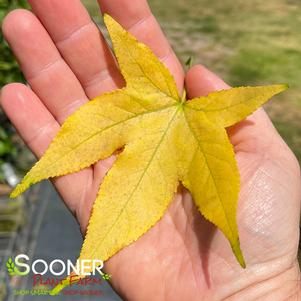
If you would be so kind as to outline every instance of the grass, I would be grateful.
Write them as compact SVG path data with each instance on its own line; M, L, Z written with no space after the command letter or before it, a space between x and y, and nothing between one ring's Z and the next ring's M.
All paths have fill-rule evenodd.
M203 0L150 0L149 2L154 13L158 19L178 56L184 62L192 55L194 63L202 63L220 75L229 83L234 86L243 85L253 85L279 83L287 83L291 86L287 92L275 98L266 108L279 132L295 153L301 163L301 128L299 124L301 117L301 60L301 37L300 33L301 23L301 7L298 0L279 0L261 1L225 0L221 1ZM93 16L100 22L99 11L95 0L85 0L84 2Z

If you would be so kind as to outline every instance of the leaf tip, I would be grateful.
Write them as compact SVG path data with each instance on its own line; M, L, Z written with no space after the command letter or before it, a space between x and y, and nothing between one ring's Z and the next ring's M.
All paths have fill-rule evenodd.
M111 21L109 20L113 18L109 15L110 14L105 13L104 12L103 18L105 23L109 21Z
M288 89L289 88L289 84L285 83L281 84L280 84L273 86L275 87L277 91L276 93L280 93Z
M244 258L242 254L239 254L242 256L238 256L236 257L241 267L244 269L246 268L246 264Z
M237 240L237 242L231 246L234 254L238 262L243 269L247 268L246 267L246 264L244 258L244 257L241 250L239 240Z
M62 290L69 285L70 285L70 276L69 276L63 280L52 289L49 294L52 296L58 295L60 292Z
M104 14L103 21L104 19L104 23L111 38L114 47L114 37L113 39L114 34L118 33L123 32L124 29L122 27L113 17L108 14Z
M9 197L11 198L15 198L19 196L24 190L20 184L18 184L10 194Z
M108 30L110 29L111 26L112 28L112 24L116 24L117 22L114 20L115 19L108 14L106 12L103 17L104 22Z

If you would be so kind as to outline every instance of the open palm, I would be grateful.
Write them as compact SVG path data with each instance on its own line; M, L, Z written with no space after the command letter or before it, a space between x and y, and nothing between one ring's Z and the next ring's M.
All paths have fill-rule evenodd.
M299 166L294 156L277 133L262 108L244 121L227 130L234 147L241 176L241 188L238 212L238 221L241 244L248 268L244 270L237 263L225 238L215 227L201 217L195 208L188 192L181 187L163 218L148 232L137 241L124 249L105 263L106 269L112 276L112 285L125 299L132 300L284 300L290 297L296 299L300 288L297 254L299 231L300 183ZM27 144L38 157L42 155L66 117L90 99L124 84L114 59L100 32L79 0L29 0L34 12L15 10L6 17L3 23L3 31L17 58L31 88L16 83L5 86L1 94L1 105ZM182 68L144 0L99 0L101 10L110 14L125 28L150 47L173 74L181 91L183 87L184 75ZM90 214L90 210L101 180L114 160L114 156L78 173L54 179L54 184L67 205L77 218L84 234ZM194 66L184 78L189 97L205 95L214 90L227 88L226 84L202 66Z

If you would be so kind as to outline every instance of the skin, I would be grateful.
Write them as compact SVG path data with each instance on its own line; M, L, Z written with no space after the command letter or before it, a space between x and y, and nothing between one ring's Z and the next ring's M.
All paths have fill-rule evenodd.
M263 109L259 109L252 116L227 130L234 147L241 176L241 189L237 217L242 248L248 268L243 269L238 265L224 236L198 213L192 203L189 193L181 187L163 218L139 240L122 250L105 263L106 271L112 275L111 282L114 289L126 300L193 300L213 301L218 300L300 300L300 276L297 254L299 234L300 188L300 170L296 158L278 134ZM14 52L30 87L17 83L7 85L1 89L1 105L23 139L38 158L42 155L67 116L90 99L106 91L110 91L124 84L112 55L101 34L79 0L29 0L33 12L18 9L10 13L3 21L3 33ZM171 70L181 92L185 83L189 98L207 94L212 91L229 88L222 80L201 65L193 66L186 75L144 0L131 0L131 6L127 0L99 0L101 11L111 14L119 23L152 49L163 63ZM103 176L115 159L111 157L77 173L55 179L53 183L68 207L76 217L84 234L92 205Z

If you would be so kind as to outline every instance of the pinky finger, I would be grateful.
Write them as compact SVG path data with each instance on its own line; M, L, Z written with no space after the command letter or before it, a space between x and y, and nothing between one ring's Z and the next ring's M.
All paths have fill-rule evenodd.
M13 83L5 86L1 89L0 103L2 108L22 138L35 155L39 158L41 157L56 134L59 129L59 125L52 115L32 90L23 84L17 83Z

